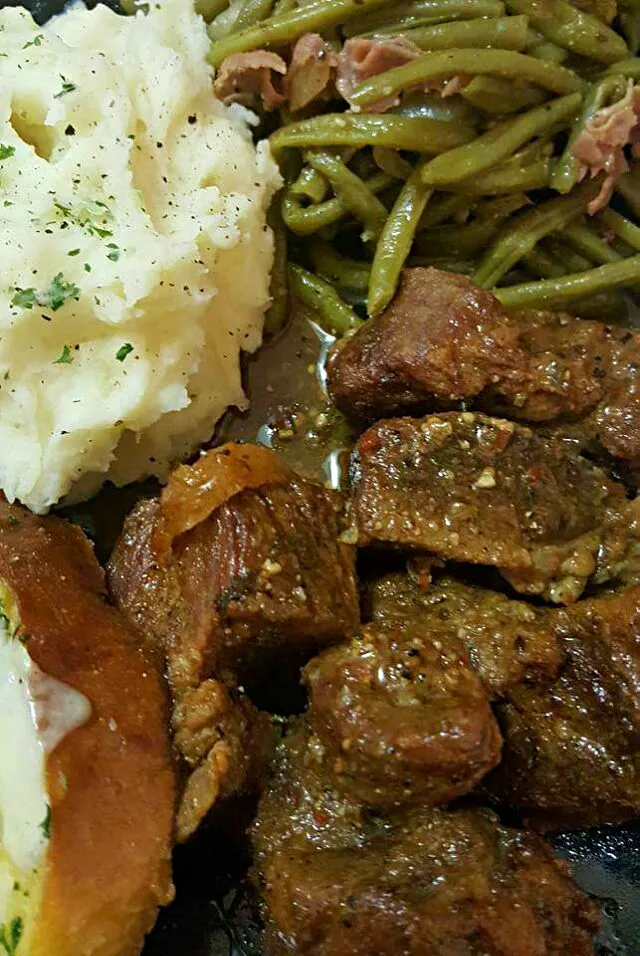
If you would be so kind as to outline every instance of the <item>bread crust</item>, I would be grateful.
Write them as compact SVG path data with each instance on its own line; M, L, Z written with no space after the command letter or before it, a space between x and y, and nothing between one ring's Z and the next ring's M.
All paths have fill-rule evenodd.
M93 707L88 723L68 734L46 760L47 787L52 808L50 838L42 867L40 910L26 939L28 956L132 956L140 952L144 938L156 919L157 909L172 897L170 861L175 800L175 772L170 752L167 703L162 675L140 646L140 640L116 610L106 603L102 574L90 544L79 529L57 518L41 518L1 501L0 506L0 581L13 591L30 657L44 672L85 695Z

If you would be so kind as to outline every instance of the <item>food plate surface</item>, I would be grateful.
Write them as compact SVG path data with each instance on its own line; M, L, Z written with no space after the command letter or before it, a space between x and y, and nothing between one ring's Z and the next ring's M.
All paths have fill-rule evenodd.
M144 950L144 956L259 956L259 931L253 899L244 882L247 861L242 842L230 823L220 825L214 835L201 834L195 844L180 848L176 855L176 902L163 913ZM603 956L637 956L640 952L640 822L623 827L558 834L551 840L560 854L570 861L577 882L603 906L604 922L596 951ZM225 438L256 438L260 428L282 417L286 410L311 408L318 403L317 377L308 370L315 367L322 345L302 314L280 340L266 346L247 369L249 391L254 406L248 416L229 416L223 426ZM62 0L25 0L25 4L40 21L62 9ZM22 5L16 0L0 0L0 7ZM322 449L322 462L328 463L327 449ZM117 533L119 527L107 528L108 535ZM287 375L277 377L284 364Z

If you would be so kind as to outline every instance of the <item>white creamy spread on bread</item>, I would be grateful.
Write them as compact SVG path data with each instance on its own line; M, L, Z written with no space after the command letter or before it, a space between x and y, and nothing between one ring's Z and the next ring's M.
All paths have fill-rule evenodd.
M25 932L24 920L19 914L28 908L26 902L35 889L37 876L51 833L51 809L47 791L46 768L47 756L72 732L87 721L91 714L91 704L84 695L42 671L28 653L28 635L22 633L16 623L12 602L3 588L5 599L1 601L0 629L0 938L9 941Z

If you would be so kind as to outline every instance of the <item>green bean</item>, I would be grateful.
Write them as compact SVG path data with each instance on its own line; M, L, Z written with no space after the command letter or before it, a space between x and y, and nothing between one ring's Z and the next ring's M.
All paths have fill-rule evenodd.
M482 173L509 157L520 147L533 138L540 135L560 121L571 122L580 105L581 99L580 93L558 98L525 114L503 121L470 143L453 149L429 161L422 170L425 183L439 186L451 184Z
M550 233L558 231L583 211L587 203L599 192L599 183L589 182L583 184L568 196L553 198L517 216L507 224L480 262L474 276L474 282L483 287L492 287L528 252L533 249L539 240Z
M471 75L486 74L527 80L558 94L572 93L583 88L584 82L573 72L564 67L541 61L521 53L509 50L456 49L427 53L403 65L379 74L357 86L350 97L353 107L364 109L388 97L393 96L431 81L441 80L462 73Z
M634 57L622 60L612 65L607 72L611 75L617 75L626 77L640 82L640 57Z
M364 225L363 240L378 239L388 215L387 209L362 180L343 163L339 158L328 153L317 153L311 152L306 155L307 162L330 182L336 196L350 213Z
M501 227L503 220L498 219L474 220L462 227L458 225L446 226L425 231L419 234L416 240L416 248L419 255L460 258L464 259L474 255L484 248L495 238Z
M481 219L506 218L523 207L532 205L531 200L523 193L517 193L512 195L500 196L497 198L484 201L477 204L474 211L476 216Z
M454 48L498 48L514 50L521 50L525 47L527 35L527 19L524 15L500 18L484 18L439 24L407 31L402 34L423 50L444 50Z
M289 13L295 9L297 5L296 0L276 0L273 12L274 16L280 16Z
M640 48L640 9L625 9L623 8L619 10L618 16L622 30L627 42L630 51L634 56L637 55Z
M537 276L544 278L552 278L561 276L566 274L566 269L552 256L539 247L535 247L522 257L522 260L530 272Z
M345 303L329 283L297 265L290 263L288 269L288 275L289 285L292 293L298 301L315 311L321 319L321 324L328 331L332 333L343 334L360 326L362 322L350 306Z
M385 223L377 245L371 270L371 275L367 303L368 314L373 317L381 313L389 304L395 294L402 270L411 250L418 225L431 194L430 189L423 184L421 176L421 166L418 165L403 187Z
M269 16L272 10L274 0L245 0L239 11L238 15L233 24L233 32L237 32L247 29L264 20Z
M563 227L561 234L571 246L593 263L599 265L619 261L622 257L617 253L603 240L593 232L583 223L576 222Z
M566 60L569 54L567 50L547 40L534 30L528 29L528 40L526 52L539 59L561 64Z
M379 33L391 32L396 33L426 24L484 17L498 17L504 14L504 3L499 0L416 0L416 2L390 3L383 9L354 19L343 27L343 34L348 37L370 32Z
M338 113L319 116L289 124L273 133L270 138L271 150L276 154L284 147L306 148L316 146L355 146L360 147L377 145L428 153L433 155L473 139L477 133L471 127L425 119L414 119L391 115L360 115L353 113Z
M605 316L607 322L624 320L628 315L628 302L623 295L616 290L610 290L574 300L569 307L571 312L581 318L602 321Z
M581 164L572 151L574 144L584 130L586 124L592 120L596 113L612 99L617 99L625 93L625 81L618 77L605 76L590 87L585 97L579 114L574 124L565 149L554 170L551 180L551 187L563 194L567 193L571 190L578 180Z
M482 119L476 110L459 96L444 97L438 92L413 92L404 95L400 103L391 110L391 114L417 119L426 119L463 124L475 127L480 127Z
M565 266L567 272L572 273L585 271L592 267L591 261L583 256L570 246L558 239L557 236L551 236L542 242L542 247L547 249L554 258Z
M569 50L573 53L603 63L612 63L628 56L628 49L623 39L610 28L591 15L582 11L567 0L506 0L510 12L527 15L533 28L553 43Z
M287 321L289 310L289 294L287 276L287 258L288 250L287 233L282 219L279 202L273 201L271 205L267 216L267 221L273 232L274 240L274 257L272 267L270 285L271 304L265 316L265 334L274 335L284 327Z
M506 114L539 105L548 98L548 92L527 82L519 80L507 80L486 75L475 76L461 91L461 96L476 108L491 114Z
M370 264L342 256L337 253L331 243L315 238L309 245L309 251L312 263L316 271L324 278L341 289L361 293L366 293L369 285L370 271Z
M626 203L629 208L636 217L640 218L640 166L634 168L629 172L620 177L616 186L616 190Z
M212 43L208 58L212 66L219 67L226 57L232 54L263 48L270 48L287 44L308 32L321 32L330 27L337 26L366 10L375 10L387 4L390 0L326 0L275 17Z
M443 271L470 276L474 268L474 263L467 259L455 259L444 257L426 257L411 257L406 264L410 267L418 266L427 267L434 267Z
M229 6L229 0L197 0L196 5L196 12L202 16L207 23L209 23Z
M337 197L315 205L304 207L298 198L288 188L284 194L282 202L282 214L284 222L291 231L301 236L311 235L336 224L349 215L349 211ZM378 173L366 182L367 187L376 195L386 189L394 183L393 178L384 173Z
M452 184L449 188L461 191L468 195L477 196L499 195L523 192L548 187L553 167L553 160L548 157L537 160L529 164L521 165L507 163L470 179L465 179L456 184Z
M373 157L378 167L396 179L406 181L411 175L413 171L412 165L395 150L391 150L384 147L373 147Z
M461 212L466 212L468 216L470 204L470 197L466 194L443 194L430 201L422 216L418 227L418 231L424 230L441 224L454 217Z
M576 301L605 291L614 290L618 287L637 284L640 280L640 254L628 258L579 273L553 279L515 285L494 290L504 307L509 309L530 308L549 308L565 307Z
M640 252L640 228L618 213L608 208L603 210L598 217L605 225L609 229L635 251Z
M299 175L290 188L292 193L298 196L304 197L314 204L320 203L325 199L329 189L329 185L325 177L315 169L305 166L301 170Z

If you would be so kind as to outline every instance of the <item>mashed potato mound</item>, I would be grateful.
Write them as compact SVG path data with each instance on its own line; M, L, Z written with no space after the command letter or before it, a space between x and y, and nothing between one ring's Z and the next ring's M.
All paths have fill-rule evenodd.
M65 496L75 500L93 493L107 478L121 485L151 474L164 478L172 465L210 437L217 420L229 405L245 406L238 356L260 345L272 257L272 238L264 214L280 178L265 144L254 147L250 132L251 115L239 107L227 108L213 98L206 29L191 0L161 0L145 15L122 17L101 6L89 12L81 4L40 28L22 8L0 10L0 488L40 513Z

